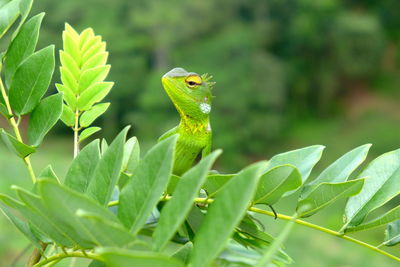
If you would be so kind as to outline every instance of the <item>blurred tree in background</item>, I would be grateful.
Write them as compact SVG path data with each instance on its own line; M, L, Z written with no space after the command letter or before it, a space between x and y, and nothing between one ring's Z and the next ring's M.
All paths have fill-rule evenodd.
M252 161L256 158L269 156L279 148L291 146L287 142L296 142L291 136L302 132L298 125L306 125L310 121L323 122L347 116L349 111L348 102L354 103L368 95L378 92L399 97L399 76L400 2L396 0L376 1L294 0L220 0L216 1L148 0L71 0L67 1L37 0L34 9L47 12L40 41L44 44L56 42L57 48L61 49L61 33L66 21L80 30L91 25L107 42L112 66L110 79L117 83L109 98L113 103L103 122L103 129L112 137L123 125L132 124L134 133L144 142L155 143L157 136L178 123L178 115L161 87L160 76L172 68L179 66L195 72L212 74L216 82L212 121L214 133L214 147L224 148L225 153L222 164L226 169ZM313 137L313 143L323 140L325 145L330 140L315 138L316 127L303 130ZM364 141L373 142L369 136L350 145L354 147ZM335 134L335 130L328 129L320 134L330 133ZM336 130L341 124L331 126Z

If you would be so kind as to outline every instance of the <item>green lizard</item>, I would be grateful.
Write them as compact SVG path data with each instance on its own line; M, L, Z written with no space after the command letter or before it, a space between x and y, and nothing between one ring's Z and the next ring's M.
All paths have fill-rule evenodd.
M209 114L211 110L212 95L211 92L214 83L210 81L211 77L206 74L200 76L196 73L187 71L181 68L174 68L162 77L162 81L163 87L179 113L181 119L179 125L168 131L159 138L160 141L174 134L179 134L175 155L173 173L176 175L181 175L192 166L198 156L204 157L210 153L211 149L211 141L212 133L209 118Z

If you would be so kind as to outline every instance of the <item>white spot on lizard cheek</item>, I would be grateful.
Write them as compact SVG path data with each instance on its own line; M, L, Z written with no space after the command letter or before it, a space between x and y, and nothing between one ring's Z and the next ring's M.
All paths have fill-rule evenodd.
M209 114L211 110L211 106L209 104L205 103L201 103L199 107L200 107L201 112L203 112L205 114Z

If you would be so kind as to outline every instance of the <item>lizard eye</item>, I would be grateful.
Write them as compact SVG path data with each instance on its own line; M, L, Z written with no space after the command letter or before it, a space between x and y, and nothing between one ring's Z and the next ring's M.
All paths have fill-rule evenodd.
M194 75L187 77L185 81L188 87L190 88L194 88L202 84L202 80L200 76Z

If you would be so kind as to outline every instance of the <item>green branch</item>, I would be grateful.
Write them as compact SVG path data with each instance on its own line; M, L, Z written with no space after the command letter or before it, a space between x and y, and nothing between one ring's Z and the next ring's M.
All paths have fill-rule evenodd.
M7 119L15 134L15 136L19 142L23 143L23 140L19 130L18 125L13 116L12 117ZM7 110L9 114L13 114L9 100L2 80L0 77L0 88ZM36 178L32 165L30 161L29 156L28 156L23 159L26 166L28 170L30 176L33 183L36 183Z
M86 252L74 251L75 252L62 253L56 254L43 260L39 262L32 266L37 267L44 266L44 265L57 261L57 262L65 258L73 257L86 258L92 259L95 260L101 260L99 256L93 253Z
M292 220L296 223L325 233L347 240L374 251L386 256L400 262L400 258L374 246L359 240L346 235L342 234L339 232L310 223L299 219L294 219L294 217L281 214L277 213L277 218L288 221L292 221ZM252 206L249 210L257 213L267 215L273 217L275 217L274 213L272 212L253 207Z
M316 225L296 218L295 217L277 213L276 216L277 218L288 221L292 221L297 224L305 226L340 238L357 244L386 256L390 258L400 262L400 258L385 251L375 246L369 244L336 231ZM249 210L250 211L261 214L270 216L275 218L275 214L272 212L253 207L250 207ZM201 198L195 198L194 201L196 203L205 203L209 204L213 202L213 199ZM108 203L109 207L118 205L119 201L112 201ZM171 196L164 196L159 200L164 201L171 199Z

